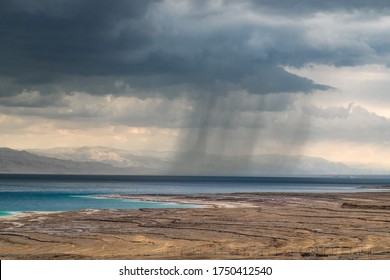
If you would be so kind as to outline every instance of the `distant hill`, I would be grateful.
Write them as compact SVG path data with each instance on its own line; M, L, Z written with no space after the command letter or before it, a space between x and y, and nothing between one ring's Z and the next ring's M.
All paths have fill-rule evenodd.
M341 163L331 162L321 158L295 155L266 155L244 156L237 157L196 153L182 153L143 151L130 151L105 147L77 147L75 148L62 148L40 149L21 151L14 150L7 148L0 148L0 173L60 174L102 174L143 175L193 175L250 176L292 176L339 175L374 174L388 174L385 169L376 168L367 166L352 166Z
M126 174L127 170L107 164L96 162L80 162L69 160L65 160L41 156L35 155L25 151L18 151L6 148L0 148L0 173L17 173L40 174Z
M215 155L196 153L182 153L143 151L132 151L102 147L78 147L74 148L60 148L27 150L28 152L41 156L81 163L97 163L105 165L107 170L107 165L114 169L113 173L118 174L118 168L125 174L151 174L190 175L230 175L257 176L304 175L321 175L372 174L376 171L356 167L352 167L342 163L331 162L321 158L295 155L291 156L283 155L274 155L270 154L266 155L244 156L239 157ZM83 170L84 174L88 172Z
M363 170L342 163L334 162L329 161L322 158L316 157L312 157L295 155L291 156L279 155L262 155L258 156L253 157L254 166L263 166L265 172L270 172L277 169L282 173L294 175L298 175L302 174L307 175L330 175L359 174L363 172Z
M343 163L331 162L321 158L295 155L281 155L269 154L249 156L232 156L184 154L178 156L180 161L174 162L173 172L180 174L190 174L194 173L207 174L231 175L264 176L287 176L332 175L361 174L366 172L362 169L351 167ZM184 160L192 157L192 161L188 162Z
M93 147L62 147L47 149L31 149L26 151L36 155L80 162L97 162L107 164L112 166L136 170L144 172L150 170L161 171L169 169L172 163L172 158L173 154L168 152L137 151L137 152L119 149L97 146Z

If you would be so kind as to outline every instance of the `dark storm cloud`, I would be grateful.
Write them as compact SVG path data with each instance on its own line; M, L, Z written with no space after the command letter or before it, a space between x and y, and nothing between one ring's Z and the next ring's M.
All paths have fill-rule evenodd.
M0 12L0 29L1 39L0 52L2 63L0 70L1 74L15 76L18 84L35 84L56 81L54 73L87 75L108 74L115 74L121 72L123 52L135 50L144 47L150 40L149 36L137 22L145 13L148 6L152 1L126 1L120 0L115 2L90 0L78 1L50 1L46 0L30 1L14 1L2 1Z
M258 27L245 23L229 24L228 18L224 27L198 30L195 15L202 21L212 20L214 16L207 13L207 1L191 3L199 8L193 14L189 14L189 19L164 17L161 1L113 1L95 0L73 1L10 1L1 2L0 15L0 58L1 62L0 73L2 81L0 89L0 94L4 96L19 94L24 90L40 92L44 94L52 94L60 92L86 91L92 94L122 93L129 87L135 89L132 93L142 97L159 93L170 97L181 93L202 92L224 93L231 90L243 89L255 94L275 92L309 92L329 89L310 80L289 73L279 66L288 60L271 45L266 57L260 57L246 45ZM125 81L128 87L123 88L114 86L116 78ZM279 36L284 36L280 32L264 27L265 32ZM157 20L152 17L156 14L160 15ZM155 13L148 14L151 9Z

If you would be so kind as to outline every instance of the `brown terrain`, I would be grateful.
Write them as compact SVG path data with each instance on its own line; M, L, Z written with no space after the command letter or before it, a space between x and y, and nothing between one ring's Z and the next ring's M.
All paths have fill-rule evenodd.
M246 193L199 195L123 195L122 198L200 204L202 208L149 209L131 210L87 210L71 212L49 213L27 213L22 215L0 219L0 259L7 259L390 259L390 192L364 192L366 193L320 194L267 193Z

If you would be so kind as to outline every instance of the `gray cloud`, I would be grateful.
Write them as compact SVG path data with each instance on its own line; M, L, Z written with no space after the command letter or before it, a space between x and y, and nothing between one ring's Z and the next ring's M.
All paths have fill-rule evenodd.
M306 114L320 118L331 119L337 119L341 118L342 119L346 119L350 114L353 107L353 103L349 103L348 107L341 107L343 106L337 107L329 107L325 108L313 106L303 106L302 111Z
M12 94L25 88L29 90L38 90L52 93L65 84L65 88L71 87L72 82L67 81L71 75L77 81L89 76L110 75L118 75L126 65L123 61L124 53L142 48L151 40L148 35L138 23L145 13L148 6L152 1L116 1L112 3L105 1L52 1L40 0L27 3L23 1L2 1L0 12L0 32L1 36L0 57L2 64L0 74L11 78L12 87L2 89L2 95ZM77 90L80 83L76 82L72 90ZM13 88L14 92L8 91Z
M130 94L147 95L159 93L169 96L196 91L220 92L242 89L252 93L286 92L310 92L314 90L325 90L329 87L315 84L313 81L288 73L278 65L285 59L275 59L279 54L272 54L272 45L267 58L263 58L247 45L256 30L261 29L270 34L275 33L276 37L283 36L288 32L275 31L266 26L259 26L244 22L230 24L228 19L221 27L210 25L208 30L203 25L197 30L197 16L201 25L218 20L225 20L222 14L209 15L205 9L203 16L201 8L183 18L169 14L168 4L157 1L51 1L41 0L30 3L20 1L2 1L0 12L0 31L2 43L0 47L0 58L2 62L0 73L6 82L1 85L0 92L2 96L18 94L23 90L36 91L47 94L85 90L93 94L105 94L109 93L128 94L124 89L113 86L115 78L123 77L131 88L137 89ZM207 7L208 0L202 4Z
M192 129L202 126L200 114L195 118L195 114L199 114L197 108L199 101L178 98L174 100L162 98L147 98L141 99L133 97L97 96L84 93L74 93L66 95L43 95L37 92L25 92L15 96L0 98L0 111L5 114L32 117L39 117L51 120L69 120L79 122L97 122L107 124L116 124L137 127L184 128ZM293 109L294 93L282 95L278 94L254 95L241 91L242 92L233 92L225 96L217 97L213 112L209 114L208 126L215 128L232 129L239 127L254 129L261 128L263 124L254 120L259 119L262 112L272 112L277 113Z
M219 7L212 1L113 1L51 1L41 0L30 3L19 1L2 1L0 12L0 33L1 37L0 56L2 63L0 70L1 87L0 94L4 96L18 94L24 90L39 91L44 94L66 93L74 91L83 91L99 95L110 93L135 95L146 97L158 94L169 97L192 93L197 97L200 92L224 93L241 89L256 94L275 92L310 92L330 88L287 72L279 66L286 65L299 67L307 63L321 63L339 65L354 65L370 63L388 63L389 41L386 28L380 28L381 24L374 24L385 14L386 3L382 1L243 1L223 1ZM128 85L124 87L113 86L118 77ZM296 13L300 18L287 17L283 12Z
M317 107L306 108L303 110L304 114L309 114L312 119L310 130L310 139L315 141L322 140L328 140L347 141L351 143L368 143L386 145L390 144L390 119L379 115L361 106L350 104L346 107L329 107L325 108Z
M365 0L330 0L326 1L316 0L280 0L276 1L270 0L245 0L240 2L246 3L255 8L266 9L275 13L288 14L289 16L296 15L301 16L305 13L311 13L335 11L352 11L362 9L369 11L375 10L383 12L384 11L389 10L389 3L385 0L373 0L369 1ZM237 1L231 0L224 0L228 3L234 3Z

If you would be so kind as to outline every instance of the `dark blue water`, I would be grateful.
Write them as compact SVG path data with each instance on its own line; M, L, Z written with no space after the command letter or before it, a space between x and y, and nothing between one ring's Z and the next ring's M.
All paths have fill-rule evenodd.
M182 205L163 203L144 202L114 199L97 199L93 195L102 194L164 194L217 193L252 192L304 192L309 193L379 191L378 189L369 189L364 187L372 186L376 187L390 184L390 176L320 177L186 177L164 176L102 176L60 175L4 175L0 176L0 215L7 215L11 212L28 211L65 211L83 209L125 209L177 207L186 207Z

